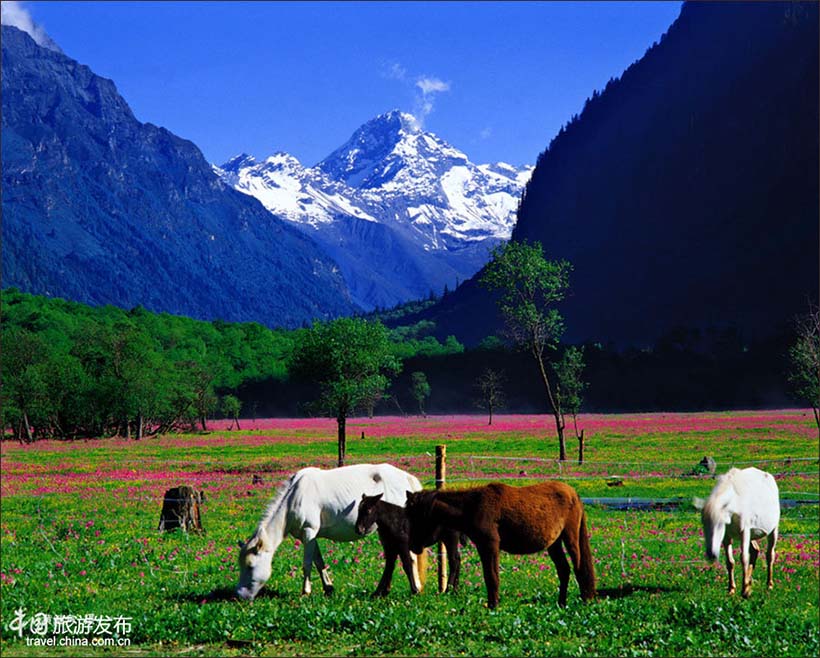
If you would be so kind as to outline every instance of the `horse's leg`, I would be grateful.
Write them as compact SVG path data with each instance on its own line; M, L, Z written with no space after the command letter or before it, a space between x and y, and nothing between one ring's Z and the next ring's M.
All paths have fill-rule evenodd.
M316 542L314 538L303 542L303 580L302 595L310 595L312 588L310 580L311 571L315 552Z
M775 528L768 538L766 554L767 564L767 587L769 590L773 589L773 569L775 558L775 548L778 538L778 528Z
M499 562L498 558L499 550L499 540L497 539L486 539L480 542L476 542L476 546L482 563L483 572L488 599L488 608L493 609L498 605L499 597Z
M575 578L579 586L582 596L586 594L586 584L583 577L582 572L583 567L580 540L580 523L571 522L568 520L559 539L554 542L553 547L561 543L569 554ZM566 602L566 594L564 600Z
M750 565L750 575L749 577L751 582L753 576L753 572L760 552L760 546L757 540L751 540L750 543L749 553Z
M735 561L733 555L731 540L727 539L724 542L724 548L726 560L726 566L728 578L728 593L731 595L735 593L736 589L734 575L734 571Z
M385 558L385 564L382 576L373 595L375 597L379 597L387 595L390 590L396 561L398 554L394 549L390 548L386 545L383 545Z
M742 597L749 598L751 594L751 584L752 568L750 562L750 555L751 541L749 529L744 529L741 534L741 562L743 573Z
M448 565L448 572L447 591L455 592L458 589L460 576L461 558L458 533L448 532L445 536L444 543L447 551Z
M410 551L408 546L405 544L400 549L399 555L402 563L403 568L407 576L412 594L418 594L421 590L421 584L418 571L418 561L415 555Z
M570 567L560 541L556 540L547 550L555 566L559 581L559 606L564 607L566 606Z
M333 584L329 574L328 568L323 559L318 542L316 542L314 561L322 583L324 593L328 595L332 594L334 590Z
M310 571L313 566L314 559L316 562L316 568L322 581L322 586L327 594L328 586L333 591L333 585L330 581L330 578L325 571L325 563L319 550L319 544L316 543L316 538L319 532L315 527L306 525L302 529L302 542L304 545L304 552L302 560L302 574L304 578L302 585L302 594L310 594L311 589L310 580Z

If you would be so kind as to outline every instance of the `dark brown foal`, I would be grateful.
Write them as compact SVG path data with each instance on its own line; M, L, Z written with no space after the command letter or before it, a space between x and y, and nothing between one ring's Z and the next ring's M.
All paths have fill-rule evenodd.
M411 552L409 546L409 524L404 508L382 501L382 494L372 496L363 495L359 508L355 531L364 535L375 522L385 555L385 567L381 579L373 596L384 596L389 592L397 556L401 559L403 568L407 574L412 593L417 594L421 588L417 585L410 569L411 561ZM446 590L454 591L458 588L461 560L459 543L460 533L450 530L443 530L440 534L435 536L428 546L440 541L446 545L449 570ZM412 551L419 554L418 571L423 584L426 561L424 547L419 551Z

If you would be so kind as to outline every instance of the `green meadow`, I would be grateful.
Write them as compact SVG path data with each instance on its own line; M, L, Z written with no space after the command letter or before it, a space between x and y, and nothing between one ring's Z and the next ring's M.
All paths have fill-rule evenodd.
M399 566L387 599L371 599L384 564L376 534L354 543L322 543L336 587L334 595L301 596L301 547L287 538L274 558L272 579L253 604L230 599L238 578L237 541L250 536L279 482L306 465L334 466L336 426L327 419L244 421L242 430L227 431L227 423L212 422L209 432L132 440L44 441L24 446L7 440L2 443L1 577L2 653L9 656L74 655L182 656L401 655L807 656L820 653L820 621L818 437L811 413L789 411L581 416L587 439L584 462L556 463L557 447L547 416L499 416L490 427L482 416L351 419L348 424L349 462L390 462L417 475L427 487L433 486L435 445L447 445L447 487L456 488L498 479L514 485L555 477L569 482L586 501L600 596L584 605L571 579L567 608L557 607L557 579L548 555L502 556L500 606L488 611L480 563L472 544L463 548L462 587L457 593L437 594L435 558L430 554L427 588L414 598ZM755 465L776 475L783 506L773 592L765 589L765 559L760 555L751 600L728 596L724 564L705 562L699 514L689 504L693 496L707 497L714 481L697 466L704 455L715 458L718 474L733 466ZM204 491L203 534L157 531L163 492L183 483ZM616 509L613 502L665 502L663 506ZM568 435L568 453L574 457L574 438Z

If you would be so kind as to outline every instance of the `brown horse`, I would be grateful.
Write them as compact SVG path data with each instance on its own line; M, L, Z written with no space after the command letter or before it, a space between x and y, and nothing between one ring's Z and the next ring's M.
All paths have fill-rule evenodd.
M512 487L499 483L458 491L433 491L407 492L406 512L410 523L410 550L419 553L442 527L457 530L466 534L475 545L481 558L488 599L488 608L496 608L499 598L499 575L498 556L500 550L514 554L528 554L547 550L555 565L559 580L559 605L566 606L570 567L561 544L568 550L583 601L595 598L595 576L583 504L573 488L561 482L549 481L532 486Z

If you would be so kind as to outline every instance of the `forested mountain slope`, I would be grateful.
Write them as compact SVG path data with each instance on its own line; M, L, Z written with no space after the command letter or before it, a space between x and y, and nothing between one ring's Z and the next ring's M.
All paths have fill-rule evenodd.
M540 240L549 258L565 258L574 264L571 296L560 307L566 319L568 341L612 341L620 345L644 345L677 328L737 330L745 340L765 337L786 324L818 297L818 13L815 3L709 3L688 3L662 40L600 93L596 93L542 153L525 191L512 239ZM425 315L437 321L439 333L453 333L469 344L501 326L488 295L471 280Z

